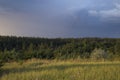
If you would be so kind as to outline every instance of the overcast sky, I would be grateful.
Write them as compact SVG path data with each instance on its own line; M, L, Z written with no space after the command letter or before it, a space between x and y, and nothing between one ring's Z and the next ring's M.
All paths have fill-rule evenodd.
M62 37L62 38L81 37L107 37L120 38L120 0L0 0L0 35L27 36L55 38Z

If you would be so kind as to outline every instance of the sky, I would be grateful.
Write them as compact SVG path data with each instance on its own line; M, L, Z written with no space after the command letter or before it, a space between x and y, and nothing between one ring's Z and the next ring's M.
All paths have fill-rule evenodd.
M56 38L71 38L90 37L99 37L116 38L120 38L120 0L0 0L0 35L20 36L37 37Z

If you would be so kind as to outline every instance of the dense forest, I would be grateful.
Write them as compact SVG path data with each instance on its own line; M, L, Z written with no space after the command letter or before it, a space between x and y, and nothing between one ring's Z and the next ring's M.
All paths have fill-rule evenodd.
M29 59L33 58L44 59L63 59L61 60L68 59L93 59L100 60L98 59L111 60L119 60L120 58L120 39L118 38L63 38L58 38L54 39L42 38L26 37L22 37L8 36L0 36L0 63L5 62L16 61ZM0 66L2 65L1 63Z

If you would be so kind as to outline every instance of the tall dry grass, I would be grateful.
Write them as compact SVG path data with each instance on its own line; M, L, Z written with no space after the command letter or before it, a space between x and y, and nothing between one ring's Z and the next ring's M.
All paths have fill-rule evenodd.
M30 60L28 61L22 63L24 64L20 64L15 62L11 63L7 63L4 65L2 69L3 69L2 75L0 76L0 80L120 80L120 62L88 62L72 61L60 61L52 60L54 61L42 60Z

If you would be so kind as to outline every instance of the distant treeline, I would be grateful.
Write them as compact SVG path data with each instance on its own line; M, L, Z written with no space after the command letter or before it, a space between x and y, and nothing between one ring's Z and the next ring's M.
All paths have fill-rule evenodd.
M116 39L118 38L64 38L66 39L58 38L54 39L42 38L24 37L5 36L0 36L0 62L3 61L7 62L11 61L24 60L33 58L46 59L81 59L107 59L109 60L120 59L120 38Z

